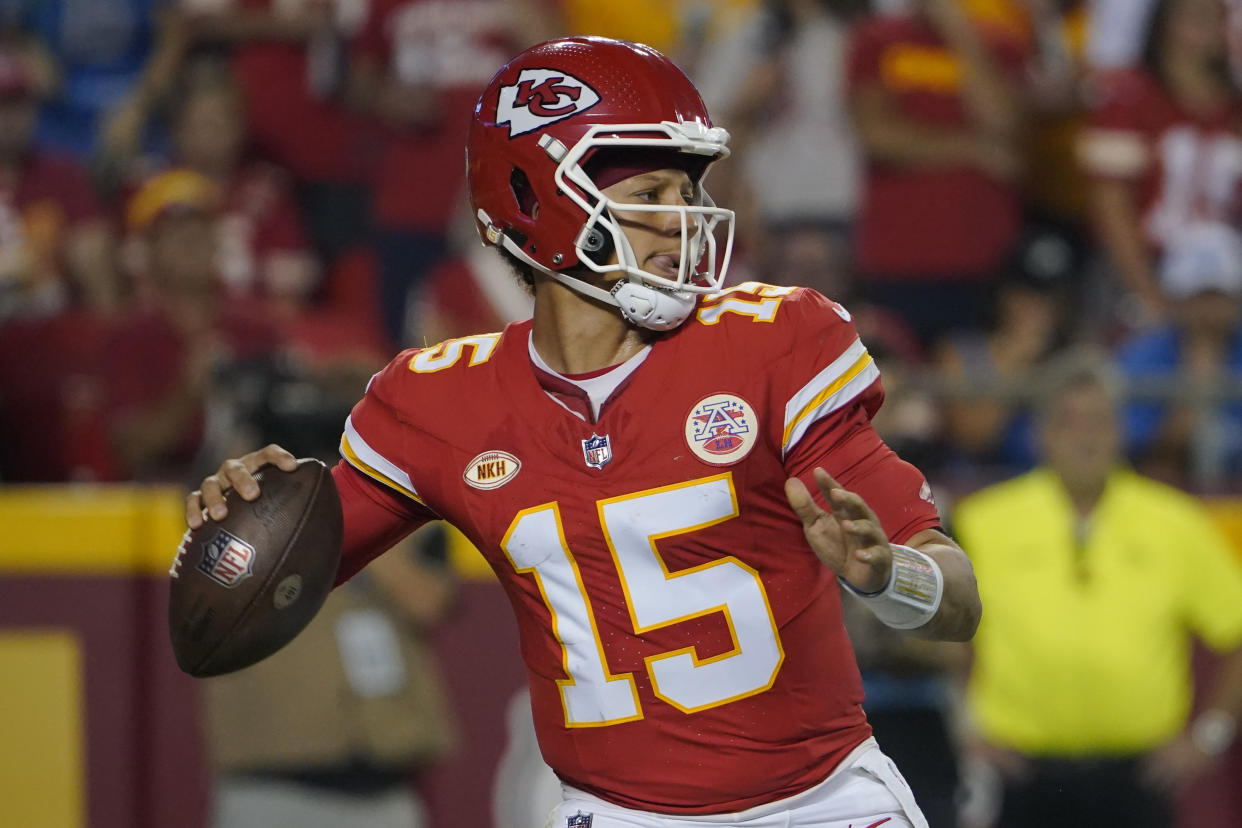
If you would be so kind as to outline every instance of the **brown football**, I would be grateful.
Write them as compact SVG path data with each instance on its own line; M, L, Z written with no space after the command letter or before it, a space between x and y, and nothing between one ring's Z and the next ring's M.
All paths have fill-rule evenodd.
M170 573L169 624L172 645L180 668L196 678L217 675L247 667L276 652L301 632L321 607L333 585L340 560L344 523L339 497L330 470L319 460L301 459L296 470L288 473L269 465L256 472L261 494L250 503L231 490L227 494L228 515L221 521L208 520L202 527L185 533Z

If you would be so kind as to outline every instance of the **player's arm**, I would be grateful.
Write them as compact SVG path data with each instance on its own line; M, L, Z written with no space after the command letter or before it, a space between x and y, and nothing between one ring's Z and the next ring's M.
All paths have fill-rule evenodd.
M832 511L820 508L801 479L793 476L786 483L786 497L801 521L808 542L815 554L848 586L868 600L881 619L899 628L915 630L921 635L935 639L965 641L973 636L981 616L981 604L973 569L964 551L941 531L933 528L922 529L896 547L891 543L874 511L860 495L841 486L821 466L813 470L813 480ZM912 591L928 593L922 607L908 602L896 605L898 612L885 614L885 604L904 600L891 594L904 588L900 582L914 583ZM911 549L931 560L933 568L907 551Z
M886 446L870 422L884 400L879 372L845 309L812 292L792 294L782 307L791 331L788 350L779 361L786 369L773 383L773 394L784 417L772 417L774 440L780 440L787 479L785 493L815 554L890 627L918 631L927 637L964 641L972 637L981 615L979 595L969 560L955 543L938 530L942 522L924 475Z

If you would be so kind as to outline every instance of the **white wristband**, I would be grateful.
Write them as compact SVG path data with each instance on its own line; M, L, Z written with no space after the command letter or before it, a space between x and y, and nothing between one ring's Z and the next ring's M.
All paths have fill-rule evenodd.
M937 563L929 556L913 548L891 543L892 553L891 575L887 584L880 592L870 593L861 592L839 575L838 580L866 604L883 623L895 629L910 630L923 626L937 614L943 594L944 584L943 575Z

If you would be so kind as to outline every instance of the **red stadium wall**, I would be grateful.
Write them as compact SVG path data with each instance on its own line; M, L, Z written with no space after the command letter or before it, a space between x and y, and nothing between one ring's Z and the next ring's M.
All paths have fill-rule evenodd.
M197 682L179 673L167 643L165 571L179 539L180 497L176 492L115 489L98 492L6 489L0 497L0 607L0 826L43 828L206 828L208 799ZM478 563L458 557L464 580L458 611L437 631L433 642L460 720L462 740L456 756L420 781L434 827L461 824L491 826L491 791L506 729L504 718L507 702L524 681L510 608L499 586L479 571ZM1182 823L1200 828L1233 828L1242 809L1242 748L1236 745L1228 763L1188 795ZM30 656L55 643L65 651L61 668L30 668ZM1241 511L1235 506L1221 514L1234 531Z

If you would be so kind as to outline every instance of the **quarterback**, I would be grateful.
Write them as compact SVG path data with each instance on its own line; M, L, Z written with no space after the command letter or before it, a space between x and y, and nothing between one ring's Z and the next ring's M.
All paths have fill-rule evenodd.
M643 45L579 36L533 46L501 69L478 101L467 144L468 185L480 233L534 290L534 317L503 330L400 353L371 383L345 424L336 476L346 518L341 582L426 520L446 519L468 536L494 567L516 613L541 751L563 783L564 801L549 824L557 828L726 824L752 826L927 826L905 782L871 737L863 710L861 683L842 621L841 583L891 626L938 639L970 639L982 611L970 562L944 533L924 476L885 447L869 423L883 398L879 375L845 308L810 290L749 283L725 289L734 213L713 204L703 186L709 167L727 155L727 132L713 125L696 90L675 64ZM252 500L259 492L251 472L268 462L289 468L291 455L273 445L225 463L187 499L187 521L223 516L225 489Z

